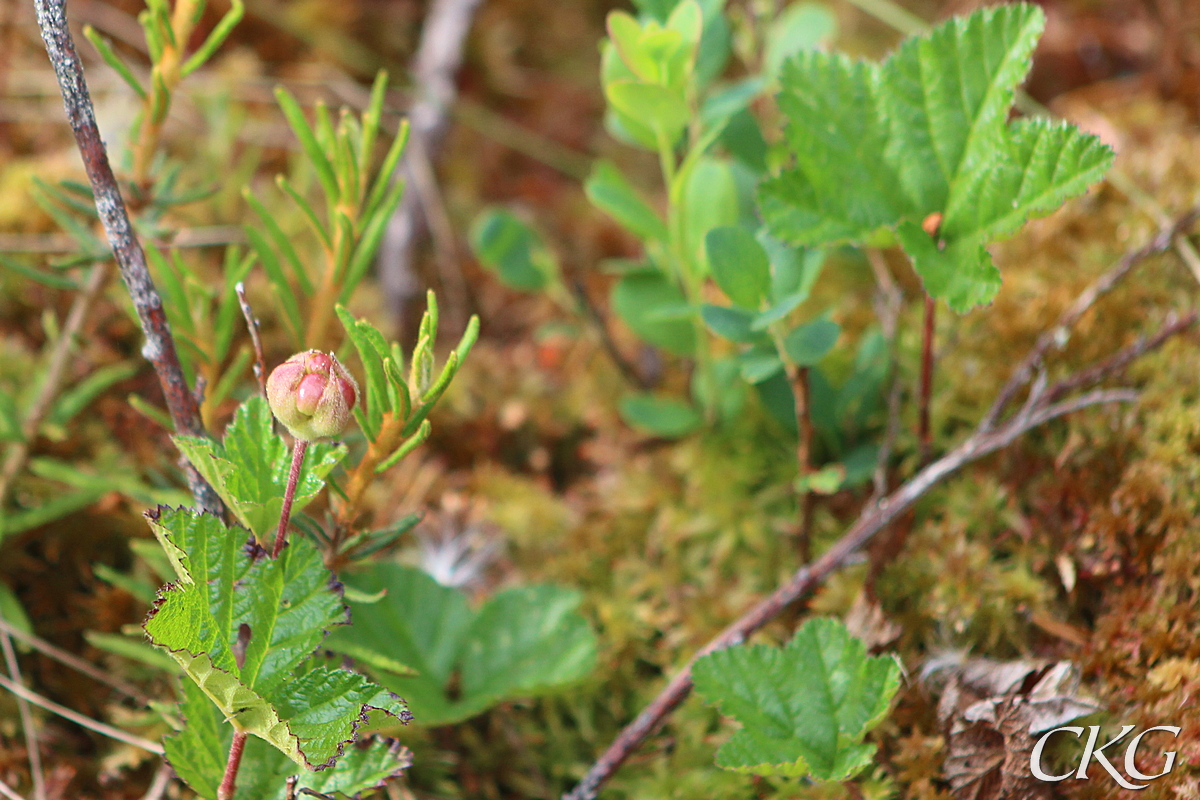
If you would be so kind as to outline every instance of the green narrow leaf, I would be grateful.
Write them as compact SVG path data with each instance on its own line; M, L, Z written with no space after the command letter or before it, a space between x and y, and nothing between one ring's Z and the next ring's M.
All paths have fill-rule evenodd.
M224 42L244 15L244 0L231 0L231 8L221 19L201 46L181 67L181 76L186 77L207 62ZM199 10L203 10L202 3Z
M245 232L266 273L283 311L283 315L294 341L303 341L304 325L296 296L287 280L271 245L259 230L246 226Z
M353 290L362 280L377 254L388 224L403 197L405 186L404 181L396 181L384 197L381 204L372 210L359 238L346 272L346 277L339 296L342 303L346 302Z
M46 272L25 264L16 259L0 253L0 266L28 279L56 289L76 290L80 287L76 281L51 273Z
M327 249L332 249L332 242L328 232L317 216L308 201L293 188L290 182L283 174L276 175L276 185L291 198L304 215L310 226Z
M842 622L827 618L808 620L783 649L762 645L741 645L704 656L693 665L692 676L698 695L744 725L717 752L718 767L761 775L806 776L828 781L842 781L853 777L870 763L875 747L862 741L866 733L882 721L899 686L900 668L893 657L868 657L863 642L850 636Z
M100 56L137 95L144 102L147 98L147 93L129 67L120 56L118 56L109 43L89 24L83 27L83 34L95 48Z
M117 383L133 376L139 371L138 365L130 362L120 362L93 370L86 378L66 389L57 397L47 421L52 425L64 425L102 393Z
M415 433L401 444L399 448L375 468L375 473L379 474L389 469L427 440L431 430L431 423L426 419L421 424Z
M584 187L588 199L596 206L645 241L666 241L668 235L666 225L658 214L642 200L617 168L607 161L597 161Z
M247 187L243 192L243 197L263 223L270 240L287 261L302 292L310 296L315 293L315 288L311 281L308 271L301 261L290 238L282 231L274 217ZM266 266L266 259L259 248L259 255ZM278 258L272 260L274 264L279 265ZM246 225L248 236L252 229Z
M380 430L386 405L384 401L387 396L387 380L382 360L386 357L387 348L382 336L366 319L356 320L344 306L337 304L335 310L358 355L364 371L365 383L366 407L363 411L365 424L362 428L370 440L374 440Z
M386 70L380 69L377 73L371 89L370 98L362 118L362 127L359 148L359 172L365 176L369 175L369 168L382 117L382 112L388 80L388 74Z
M337 180L332 165L312 128L307 121L303 111L296 99L284 88L278 87L275 92L278 104L289 123L308 159L312 163L327 198L330 202L335 202L339 195ZM318 127L320 127L320 113L318 108Z
M396 177L397 166L406 146L409 134L409 125L407 119L401 121L398 131L379 169L366 202L363 207L362 219L373 220L378 216L380 206L388 195L390 191L394 192L393 184L399 184L403 185L403 181Z

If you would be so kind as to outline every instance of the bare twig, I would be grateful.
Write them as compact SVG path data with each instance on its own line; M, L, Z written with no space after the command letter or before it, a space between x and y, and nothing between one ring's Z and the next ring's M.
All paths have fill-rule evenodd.
M1122 371L1141 356L1160 347L1166 340L1195 326L1200 316L1195 312L1189 313L1181 317L1172 312L1168 316L1162 328L1152 336L1139 338L1133 343L1100 362L1057 383L1044 391L1046 402L1052 402L1084 387L1095 384L1108 377Z
M31 777L36 800L46 800L46 790L36 729L29 702L25 699L18 696L17 701L18 710L25 738ZM7 633L0 633L0 644L8 673L12 680L23 686L23 680L11 638Z
M1055 399L1070 390L1106 377L1195 323L1195 314L1181 319L1170 319L1160 331L1047 389L1041 377L1021 410L997 426L997 405L983 418L970 436L950 452L922 468L914 477L880 500L869 504L841 538L813 563L798 570L789 582L761 601L701 648L648 706L619 735L564 800L593 800L601 787L642 742L691 693L691 664L706 654L739 644L793 603L810 593L834 571L845 565L876 535L936 484L967 465L1006 446L1030 430L1056 418L1090 406L1136 400L1136 392L1126 389L1094 391L1055 403ZM1056 327L1040 338L1018 370L1027 369L1025 380L1053 341L1049 335L1065 336L1067 326L1078 320L1092 303L1141 258L1169 247L1176 232L1197 217L1194 213L1182 219L1176 229L1161 233L1149 245L1124 256L1111 274L1084 292ZM997 401L999 407L1006 391L1010 400L1017 390L1005 387Z
M85 727L104 735L161 756L164 752L162 746L157 743L132 734L90 718L48 699L5 677L0 676L0 687L45 709Z
M252 310L246 297L244 283L239 281L234 288L251 338L255 356L253 370L260 387L261 394L266 398L266 370L264 354L259 329L259 323Z
M26 800L6 783L0 779L0 795L2 795L9 800Z
M0 618L0 631L17 639L48 656L92 678L113 688L138 702L145 704L149 702L149 697L138 689L75 655L58 647L43 639L13 626Z
M426 167L433 161L448 123L450 111L456 95L455 77L461 63L464 43L476 10L483 0L434 0L423 28L414 70L415 98L409 114L410 136L405 155L394 179L412 182L418 164L412 159L424 159ZM400 315L405 303L419 291L412 267L413 249L424 234L427 221L422 205L427 199L418 192L406 191L400 205L389 222L378 260L381 280L389 307Z
M77 52L67 24L64 0L35 0L36 15L50 60L56 73L68 118L76 139L95 198L96 207L121 274L139 317L146 340L142 353L155 368L176 430L180 434L203 437L205 433L199 409L183 375L160 297L150 276L143 249L133 230L94 117L94 112ZM198 507L219 515L224 511L221 501L191 464L183 461L188 483Z
M622 353L612 334L607 317L592 301L582 281L575 276L566 281L581 311L593 324L598 334L602 347L625 379L633 386L644 391L652 388L649 382Z
M1139 263L1172 247L1177 236L1192 226L1200 216L1200 208L1193 208L1162 229L1151 241L1141 247L1126 253L1115 266L1091 284L1061 316L1055 325L1041 334L1034 346L1018 366L1002 389L981 423L984 430L993 427L1007 406L1040 366L1048 352L1053 348L1062 349L1069 340L1071 328L1100 298L1114 287Z
M161 800L174 776L174 772L170 765L164 760L160 765L147 791L141 800Z
M75 295L60 333L54 343L41 384L21 423L21 440L11 443L0 471L0 510L5 506L14 482L26 464L33 443L43 422L52 410L65 379L71 355L75 351L76 339L82 329L91 308L107 283L110 272L110 264L100 263L92 266L83 290Z

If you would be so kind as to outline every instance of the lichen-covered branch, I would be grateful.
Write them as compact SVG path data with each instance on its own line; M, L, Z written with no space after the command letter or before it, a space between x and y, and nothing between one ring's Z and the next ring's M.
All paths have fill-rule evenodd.
M144 252L134 232L95 119L93 106L76 49L67 24L64 0L35 0L36 14L46 48L58 80L68 119L80 151L94 196L96 207L123 280L131 297L146 338L142 353L155 368L176 433L192 436L206 436L197 402L184 377L160 298L149 273ZM194 468L185 462L184 466L189 486L199 508L216 513L223 511L220 499Z

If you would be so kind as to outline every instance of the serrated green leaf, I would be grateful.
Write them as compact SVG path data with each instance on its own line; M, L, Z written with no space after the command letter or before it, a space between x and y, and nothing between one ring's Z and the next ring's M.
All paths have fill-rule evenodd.
M810 776L834 782L850 778L870 763L875 746L861 742L866 733L882 720L899 685L900 671L894 657L868 657L863 642L850 636L842 622L824 618L807 621L784 648L742 645L706 655L693 664L692 676L698 695L745 726L717 751L717 765L724 768L761 775Z
M316 772L298 770L295 764L265 742L251 737L247 742L233 800L285 800L287 778L298 775L297 789L306 788L335 797L353 797L381 786L390 778L398 777L411 763L411 754L388 739L373 738L361 746L346 747L342 756L333 767ZM215 800L233 733L232 728L225 724L219 712L193 684L185 682L182 688L181 711L186 723L180 731L164 740L167 759L179 777L205 800Z
M1112 162L1112 151L1098 140L1066 124L1034 120L1007 121L1016 88L1029 70L1032 53L1044 24L1044 14L1034 5L1015 3L952 19L926 35L905 41L883 64L864 64L839 56L803 52L783 68L780 106L789 118L788 141L796 165L764 183L759 195L764 216L773 233L793 243L862 242L881 226L894 227L931 296L945 300L958 312L991 300L999 286L999 276L984 246L1015 231L1030 217L1048 213L1101 177ZM921 223L934 214L942 215L934 235L921 230Z
M404 719L406 711L402 701L355 673L318 666L298 672L333 626L347 623L347 611L318 550L305 538L296 538L277 560L245 548L245 531L225 527L217 517L181 509L161 508L147 515L152 528L172 561L180 580L164 588L143 627L154 644L165 649L234 726L267 741L301 766L316 768L331 765L346 742L352 741L362 714L372 707Z
M448 724L468 718L505 699L541 696L585 677L594 666L596 639L587 622L577 611L582 598L576 591L550 586L523 587L500 592L473 613L461 592L441 585L419 569L383 562L349 579L361 590L371 592L387 589L387 595L379 603L352 606L355 625L335 631L325 646L337 651L345 644L376 650L381 656L417 669L418 675L404 676L379 673L381 683L407 698L417 722L424 725ZM456 672L460 678L455 695L451 695L450 684Z
M210 439L182 436L172 437L180 450L214 488L239 521L260 538L273 531L278 524L291 461L290 450L282 437L273 432L271 412L264 398L257 395L247 400L237 411L221 443ZM346 454L346 448L340 444L313 442L307 449L293 504L293 513L300 511L320 492L326 476Z

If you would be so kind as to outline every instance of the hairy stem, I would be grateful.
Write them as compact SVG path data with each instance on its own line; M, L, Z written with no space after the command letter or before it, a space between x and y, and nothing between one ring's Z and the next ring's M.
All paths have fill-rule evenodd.
M232 800L234 795L236 780L246 742L247 733L239 730L234 733L224 774L217 793L218 800Z
M134 232L95 119L94 110L75 45L67 24L64 0L35 0L36 15L49 57L57 76L67 115L83 160L95 199L96 208L146 338L142 353L155 368L176 432L189 436L206 437L198 405L184 377L162 303L149 272L144 251ZM194 468L185 462L188 484L199 508L219 515L224 511L222 501Z
M934 363L933 342L935 330L936 302L931 296L926 295L924 305L924 317L922 334L921 371L919 395L919 415L918 438L922 463L927 463L931 450L930 406Z
M289 524L294 497L308 444L308 440L294 439L292 458L281 513L279 526L272 553L272 558L278 558L283 549Z

